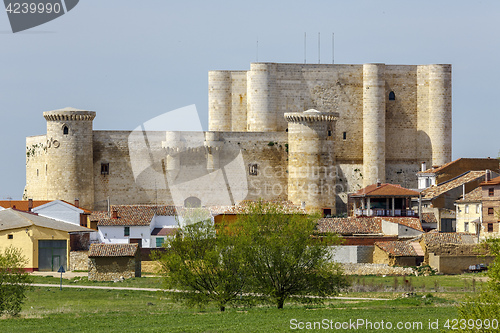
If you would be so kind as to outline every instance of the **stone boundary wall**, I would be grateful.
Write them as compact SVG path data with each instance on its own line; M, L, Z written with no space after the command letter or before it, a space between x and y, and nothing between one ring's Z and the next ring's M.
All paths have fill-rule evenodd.
M354 264L342 264L346 275L381 275L400 276L415 275L415 269L408 267L392 267L385 264L370 264L366 263L360 264Z
M70 259L69 270L72 271L79 270L86 271L89 269L88 260L88 251L71 251L70 254Z

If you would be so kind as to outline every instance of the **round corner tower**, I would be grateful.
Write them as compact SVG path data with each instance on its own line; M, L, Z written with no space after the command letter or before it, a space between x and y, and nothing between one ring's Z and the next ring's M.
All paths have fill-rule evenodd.
M318 211L329 208L332 215L336 213L336 185L337 173L335 169L334 151L335 123L338 117L338 113L330 112L322 112L315 110L309 110L304 112L293 112L283 114L288 123L288 142L289 148L288 175L288 197L294 204L303 205L308 212Z
M67 108L42 113L47 123L47 200L64 200L71 203L78 199L81 206L88 209L93 209L94 203L93 147L93 120L96 116L96 112Z
M252 63L250 71L247 72L247 89L248 93L247 100L247 131L252 132L270 132L277 131L278 127L276 110L277 106L276 75L277 67L277 63Z

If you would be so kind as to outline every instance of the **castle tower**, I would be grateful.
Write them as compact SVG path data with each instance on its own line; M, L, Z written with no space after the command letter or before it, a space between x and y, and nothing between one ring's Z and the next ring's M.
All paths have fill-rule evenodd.
M251 63L251 69L247 74L247 131L252 132L270 132L277 131L277 109L276 77L276 70L277 64L273 63Z
M428 131L432 149L432 165L443 165L451 161L451 140L452 136L451 117L451 65L429 65L429 127Z
M92 123L97 113L90 111L80 110L70 107L42 113L47 122L47 151L46 155L47 167L47 200L54 200L58 199L73 202L78 198L81 206L88 209L93 209L94 203L93 146L93 132Z
M336 174L334 156L334 129L338 113L322 112L315 110L309 110L304 112L285 113L284 116L288 123L288 147L289 151L288 172L288 197L294 204L305 205L307 212L328 209L334 214L336 201L335 188Z
M385 131L386 121L385 117L386 107L385 103L386 99L385 88L385 64L364 64L363 67L363 187L379 182L385 182L385 175L386 171L385 164Z
M220 151L223 143L220 139L220 132L205 132L205 138L204 145L206 150L207 164L207 171L212 172L220 168Z
M231 94L232 87L231 86L231 71L209 71L209 131L231 131L231 109L232 105Z

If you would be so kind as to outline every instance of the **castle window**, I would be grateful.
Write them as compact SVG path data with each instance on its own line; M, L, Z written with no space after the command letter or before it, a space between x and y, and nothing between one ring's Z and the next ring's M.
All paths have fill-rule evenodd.
M63 129L63 133L64 135L68 135L69 133L69 128L66 126L64 126Z
M109 163L101 163L101 174L104 175L108 175L109 173Z
M13 239L13 234L9 234L8 237L8 239Z
M327 134L329 137L332 136L332 132L331 129L328 129Z
M346 140L347 136L347 132L343 132L343 140Z
M389 100L395 100L395 94L392 90L389 94Z
M258 175L258 165L256 164L249 164L249 175L256 176Z

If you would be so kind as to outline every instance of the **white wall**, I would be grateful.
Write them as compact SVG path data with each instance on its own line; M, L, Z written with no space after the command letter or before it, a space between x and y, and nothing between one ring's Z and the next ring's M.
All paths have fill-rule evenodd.
M52 202L33 208L33 212L45 217L78 225L80 225L80 214L85 211L68 204L58 200Z
M99 237L101 242L109 244L123 244L129 243L130 238L142 238L142 247L147 248L151 247L150 226L130 226L130 236L124 236L124 226L98 226Z

